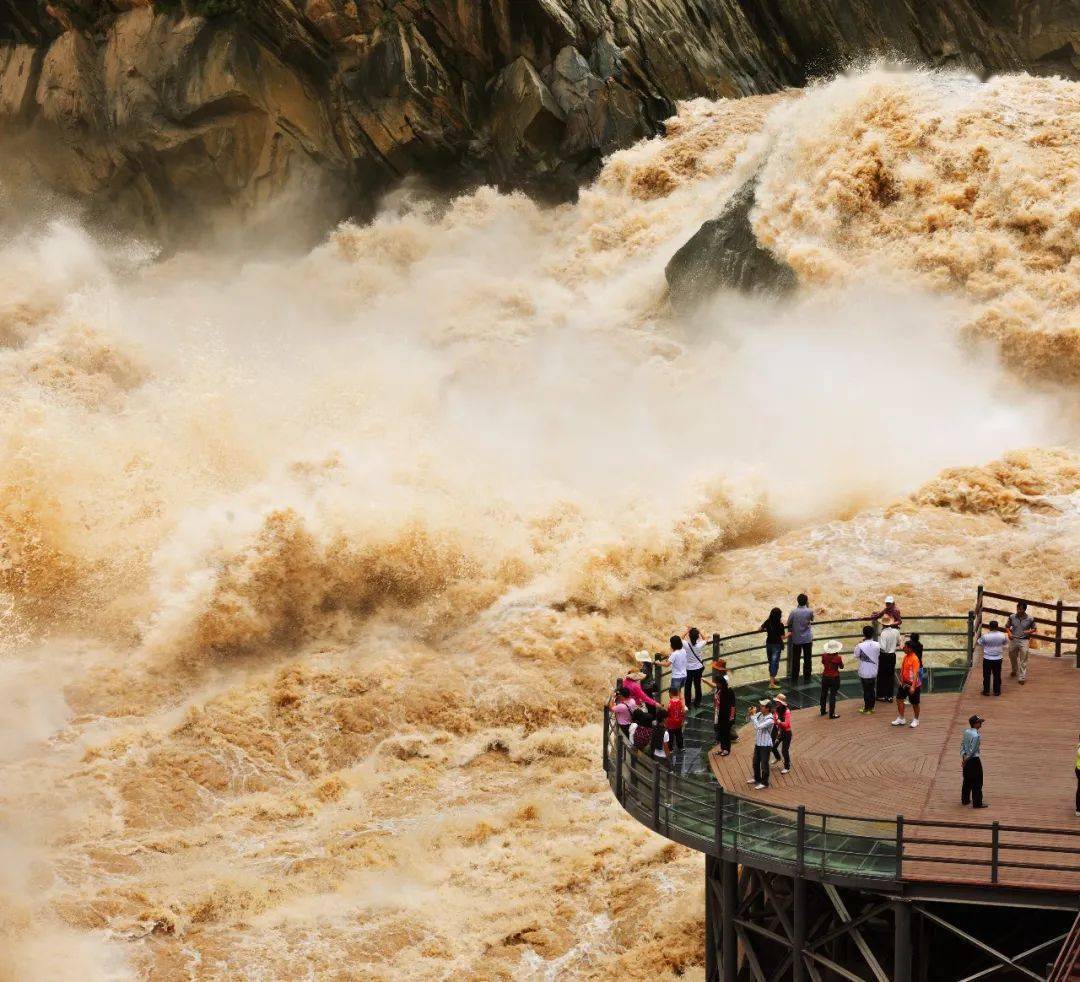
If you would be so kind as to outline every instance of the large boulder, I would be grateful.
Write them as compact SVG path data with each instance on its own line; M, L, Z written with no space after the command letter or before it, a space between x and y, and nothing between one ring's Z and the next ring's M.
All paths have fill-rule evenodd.
M750 219L755 200L756 178L747 182L731 197L719 217L704 223L695 235L678 250L669 262L665 271L671 299L678 306L690 306L706 299L720 289L727 288L749 293L785 294L796 286L796 278L792 270L759 244L754 234Z

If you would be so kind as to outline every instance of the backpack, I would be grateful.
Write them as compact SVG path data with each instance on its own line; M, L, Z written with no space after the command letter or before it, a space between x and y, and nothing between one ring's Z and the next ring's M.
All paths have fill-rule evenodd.
M634 748L640 750L644 750L649 747L651 740L653 728L645 724L639 724L634 732L633 743Z
M666 723L667 729L672 730L681 728L685 721L685 703L681 700L669 702L668 709L668 714L666 718Z

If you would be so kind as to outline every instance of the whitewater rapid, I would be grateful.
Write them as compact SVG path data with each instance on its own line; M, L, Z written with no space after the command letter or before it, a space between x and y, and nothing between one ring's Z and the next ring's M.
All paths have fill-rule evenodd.
M0 975L13 978L592 977L654 977L700 965L700 938L656 921L661 899L701 922L694 857L641 831L608 800L598 768L598 703L631 652L688 623L743 630L806 587L829 613L848 614L884 591L910 595L914 608L964 609L975 583L1006 566L1009 592L1052 597L1080 592L1076 378L1080 376L1080 85L1019 75L991 80L876 68L789 94L683 105L664 136L616 154L576 204L551 209L486 188L448 202L403 188L369 226L342 225L310 253L240 252L217 244L165 258L149 244L88 231L71 214L0 230L0 667L12 706L0 728ZM785 302L723 295L691 315L668 309L663 268L674 251L756 174L755 234L797 273L800 290Z

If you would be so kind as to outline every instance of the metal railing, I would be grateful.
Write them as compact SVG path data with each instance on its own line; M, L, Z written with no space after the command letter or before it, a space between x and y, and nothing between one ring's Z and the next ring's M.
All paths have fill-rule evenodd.
M1061 657L1071 651L1076 667L1080 669L1080 606L1066 604L1060 599L1053 603L1039 601L988 591L981 584L978 588L974 628L977 636L986 619L984 615L994 615L1006 618L1016 611L1004 608L1001 604L1027 603L1029 615L1033 617L1036 624L1050 630L1037 630L1033 637L1037 642L1047 644L1053 651L1054 657ZM1047 611L1049 616L1039 616L1040 611Z
M1045 873L1080 874L1080 830L946 822L915 819L841 815L750 800L723 788L710 774L675 773L656 757L634 750L605 706L603 761L612 788L621 805L642 823L669 838L714 857L750 859L756 865L792 870L812 878L896 883L908 879L934 879L932 871L940 863L964 869L974 881L995 885L1007 874L1015 885L1039 886L1029 878ZM970 667L981 614L993 610L985 601L1010 598L980 589L977 608L967 614L904 617L904 631L920 630L928 673L926 691L960 691ZM721 637L714 634L710 652L702 655L706 668L722 657L735 690L754 689L769 661L752 659L765 649L761 630ZM815 650L827 640L861 640L865 618L816 622ZM654 672L658 698L664 694L668 670ZM1070 845L1046 841L1050 837L1066 838ZM1013 870L1030 879L1018 885ZM1059 603L1051 608L1067 612L1075 609Z

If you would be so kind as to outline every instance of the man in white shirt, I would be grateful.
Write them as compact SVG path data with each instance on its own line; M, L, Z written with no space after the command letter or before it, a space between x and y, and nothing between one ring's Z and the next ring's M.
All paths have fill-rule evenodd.
M874 638L874 628L868 625L863 628L863 641L856 646L854 654L858 664L858 673L863 691L864 707L858 711L862 714L873 714L876 702L877 679L881 648L878 642Z
M771 709L771 703L767 700L761 700L757 707L751 707L749 714L750 720L755 729L755 743L753 763L754 775L747 783L753 784L756 790L763 790L769 788L770 768L770 759L773 743L772 734L775 721Z
M979 637L978 642L982 649L982 673L983 683L982 696L989 696L992 682L994 696L1001 696L1001 682L1002 664L1005 648L1008 642L1006 634L1000 630L998 622L994 620L989 622L987 630Z

